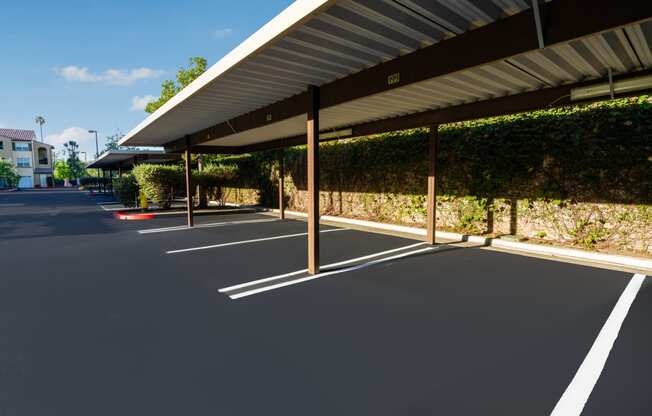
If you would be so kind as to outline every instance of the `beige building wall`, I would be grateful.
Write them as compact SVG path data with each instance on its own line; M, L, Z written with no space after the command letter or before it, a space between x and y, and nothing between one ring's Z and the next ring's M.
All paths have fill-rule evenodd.
M11 139L0 137L0 158L4 159L5 160L12 160L12 150Z
M53 176L53 147L45 143L34 140L32 143L32 151L34 175L34 186L47 186L47 178ZM35 173L44 169L48 170L48 173Z
M32 182L32 186L47 186L47 178L53 176L53 146L35 140L29 141L25 141L13 140L8 138L0 137L0 157L11 162L16 168L18 174L22 177L30 177ZM12 142L17 145L24 144L31 144L31 150L18 150L14 151ZM30 167L18 167L19 158L27 159Z

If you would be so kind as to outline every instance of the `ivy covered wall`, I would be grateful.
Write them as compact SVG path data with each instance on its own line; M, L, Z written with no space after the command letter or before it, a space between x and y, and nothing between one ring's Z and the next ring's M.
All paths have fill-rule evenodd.
M652 255L652 97L636 97L441 126L437 158L438 228L468 233L513 234L532 240L602 250ZM427 154L426 131L417 129L335 142L322 143L321 148L321 213L425 227ZM270 151L243 156L222 158L221 162L239 164L240 177L227 192L227 198L233 202L276 205L277 191L278 151ZM304 145L285 150L286 172L287 209L305 211L306 195L306 153Z

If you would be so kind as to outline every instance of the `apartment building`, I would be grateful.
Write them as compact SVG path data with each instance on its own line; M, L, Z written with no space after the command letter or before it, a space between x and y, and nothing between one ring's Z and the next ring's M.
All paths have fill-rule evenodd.
M53 185L53 146L37 141L36 136L33 130L9 129L0 128L0 158L11 161L16 168L20 178L18 187L22 188L41 187L48 187Z

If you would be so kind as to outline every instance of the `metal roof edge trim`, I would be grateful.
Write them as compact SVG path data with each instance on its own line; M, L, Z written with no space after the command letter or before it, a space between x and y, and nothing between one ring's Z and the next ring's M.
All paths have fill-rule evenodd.
M209 84L218 77L237 65L252 54L256 52L286 33L294 27L300 24L314 14L335 2L335 0L297 0L269 21L221 59L195 80L135 127L123 138L119 141L118 145L128 145L128 141L138 133L152 123L182 102Z

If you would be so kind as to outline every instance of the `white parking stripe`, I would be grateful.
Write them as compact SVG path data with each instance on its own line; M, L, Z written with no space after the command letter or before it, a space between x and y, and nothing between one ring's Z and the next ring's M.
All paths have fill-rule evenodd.
M193 227L188 227L187 225L168 227L152 229L138 230L138 234L146 234L167 232L176 231L197 229L218 227L231 225L246 224L254 223L275 222L280 220L278 219L258 219L256 220L228 221L224 222L201 224L197 224Z
M400 251L407 250L414 247L423 245L426 243L417 243L406 246L371 254L364 256L338 262L321 266L322 272L331 268L353 263L364 260L373 259L371 258L382 256ZM236 285L222 288L217 292L224 293L251 286L255 286L262 283L271 282L275 280L285 279L286 277L295 276L304 273L308 273L308 269L303 269L293 272L281 274L277 276L267 277L263 279L254 280Z
M232 246L253 243L267 241L290 238L302 236L305 236L309 233L303 232L305 233L300 233L284 235L255 239L240 241L216 244L212 245L196 247L191 248L167 251L166 254L173 254L189 252L210 249ZM320 233L324 233L340 231L347 231L347 229L339 228L332 229L324 230L320 231Z
M623 292L588 353L571 382L552 411L551 416L579 416L582 412L585 405L603 370L608 357L628 312L638 293L645 278L643 274L636 274L632 278Z
M219 289L219 293L225 293L251 286L259 285L259 284L277 280L308 272L308 269L302 269L296 271L261 279L256 280ZM426 243L417 243L411 245L372 254L339 262L321 266L322 271L332 268L368 259L409 249Z
M406 257L417 254L435 250L438 247L430 247L426 248L372 261L342 269L325 272L293 280L259 288L243 292L239 292L233 295L229 295L230 298L234 300L283 287L297 284L320 278L348 272L365 268L378 264Z

